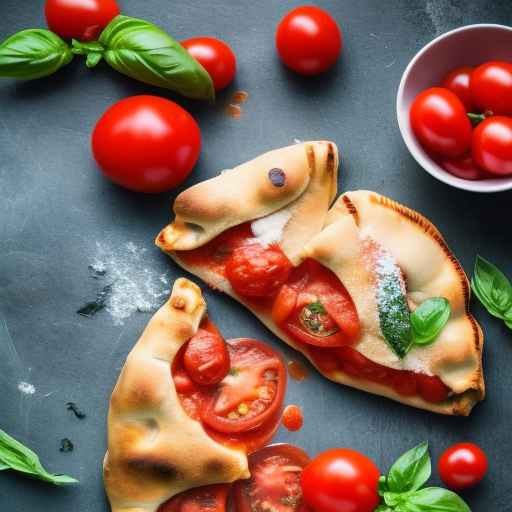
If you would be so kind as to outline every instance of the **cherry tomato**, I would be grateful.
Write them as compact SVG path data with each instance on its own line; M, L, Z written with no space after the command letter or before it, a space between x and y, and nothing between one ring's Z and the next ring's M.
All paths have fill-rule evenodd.
M175 496L163 504L158 508L157 512L224 512L227 507L227 498L230 487L230 484L215 484L196 488L186 491Z
M501 116L493 116L486 119L475 128L473 136L472 151L473 158L477 165L489 173L500 176L512 174L512 118Z
M341 448L329 450L320 454L307 465L302 474L301 483L305 502L315 511L328 512L373 512L378 505L380 500L377 490L380 473L378 469L370 459L355 450Z
M410 113L411 126L417 138L426 150L442 156L457 157L467 152L470 146L472 128L463 104L454 93L446 89L435 87L424 91L417 96L412 105Z
M236 512L309 512L308 508L303 502L300 481L302 470L309 462L309 457L304 451L294 446L286 444L278 444L265 447L249 456L249 468L251 475L250 479L237 481L234 485L233 494Z
M188 176L198 159L201 145L201 136L199 127L190 114L174 102L155 96L142 95L127 98L116 103L105 112L96 125L92 135L92 148L94 156L103 173L114 182L131 190L150 193L156 193L168 190L178 185Z
M276 46L280 57L284 64L297 73L304 75L315 75L323 72L333 66L340 54L342 47L342 36L338 24L326 11L314 6L304 6L291 10L279 23L276 34Z
M196 60L206 69L213 81L215 90L219 91L223 89L232 82L235 76L237 66L235 54L229 46L224 42L218 39L211 37L199 37L186 40L181 43Z
M426 401L432 403L438 403L447 399L450 389L436 376L430 376L417 373L416 378L419 395Z
M257 242L250 242L235 249L226 264L226 275L235 291L240 295L246 297L265 297L274 293L287 279L292 267L291 263L281 249L276 245L265 247Z
M273 319L278 325L298 341L311 345L326 347L342 346L352 343L358 339L360 331L359 319L354 305L348 293L334 273L313 260L308 259L295 268L288 281L281 289L275 300L272 310Z
M300 407L296 405L289 405L284 408L282 418L282 422L286 429L293 432L301 429L303 425L303 416L302 411Z
M470 180L481 180L490 177L476 165L471 155L467 155L459 158L443 158L439 160L439 164L448 172L453 175L460 178Z
M120 10L117 4L116 0L47 0L45 6L45 14L48 26L51 30L66 39L70 39L74 38L83 41L91 41L97 39L102 31L109 23L113 18L120 14Z
M448 74L442 81L442 87L446 88L453 92L461 100L465 107L467 112L471 112L474 110L474 106L470 86L470 81L473 68L468 66L455 69Z
M218 387L217 391L211 396L202 413L202 421L214 430L224 433L236 433L245 432L256 429L281 410L282 402L286 386L286 372L282 359L270 346L256 340L243 338L229 341L228 348L230 353L231 367L230 373Z
M491 112L495 115L512 115L512 64L507 62L497 61L491 61L478 66L472 73L470 86L472 96L476 109L482 112Z
M438 465L438 470L441 478L447 487L457 490L465 489L474 486L482 480L487 472L488 466L488 460L483 450L475 444L471 443L460 443L454 445L449 448L441 455Z
M217 384L223 380L228 373L230 366L229 353L225 342L220 335L208 331L200 328L197 333L191 338L187 344L183 357L185 369L195 383L200 385L211 386Z

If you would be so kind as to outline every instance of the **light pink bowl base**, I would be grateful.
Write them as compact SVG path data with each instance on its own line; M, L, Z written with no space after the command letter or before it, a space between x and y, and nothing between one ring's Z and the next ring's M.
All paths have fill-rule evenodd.
M494 192L512 189L512 177L475 181L465 180L452 175L439 166L425 151L418 142L411 129L409 114L411 104L417 95L427 88L440 85L443 78L449 71L462 66L475 66L490 60L503 60L512 62L512 27L490 24L478 24L461 27L446 33L436 38L419 51L409 64L403 74L398 90L396 107L399 127L403 138L409 150L420 166L433 176L443 182L460 189L478 192Z

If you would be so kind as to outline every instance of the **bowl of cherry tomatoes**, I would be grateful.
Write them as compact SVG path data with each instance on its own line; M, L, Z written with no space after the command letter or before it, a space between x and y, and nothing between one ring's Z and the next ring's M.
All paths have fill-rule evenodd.
M478 192L494 192L512 189L512 27L492 24L478 24L461 27L439 36L419 51L406 68L400 83L397 96L397 116L400 130L407 147L420 166L437 179L457 188Z

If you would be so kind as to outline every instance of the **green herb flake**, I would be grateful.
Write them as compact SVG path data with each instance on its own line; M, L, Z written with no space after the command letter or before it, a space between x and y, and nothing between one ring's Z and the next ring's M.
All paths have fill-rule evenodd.
M71 440L67 438L63 438L61 441L59 451L65 453L72 452L74 449L74 445L71 441Z
M326 311L324 307L320 301L316 301L307 305L306 307L311 313L318 314L326 314Z

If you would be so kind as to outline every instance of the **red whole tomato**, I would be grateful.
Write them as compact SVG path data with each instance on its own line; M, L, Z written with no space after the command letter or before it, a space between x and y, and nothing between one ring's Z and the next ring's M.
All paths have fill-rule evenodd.
M315 6L304 6L291 10L279 23L276 34L276 47L282 61L292 70L303 75L315 75L323 72L333 66L340 54L342 47L342 36L339 26L329 13Z
M412 128L419 141L426 150L445 157L459 157L468 151L471 141L472 128L464 106L460 99L452 92L445 88L434 87L424 91L417 96L412 105L410 113L410 119Z
M512 118L501 116L493 116L486 119L475 128L473 136L472 149L472 153L473 159L480 168L492 174L501 176L512 174Z
M286 444L276 444L264 448L249 456L249 468L252 478L245 480L241 480L235 483L233 489L234 504L236 512L309 512L309 508L303 503L300 481L302 469L309 463L309 456L299 448Z
M103 173L114 182L131 190L149 193L159 193L170 189L178 185L188 176L198 159L201 145L201 135L199 127L190 114L177 104L161 97L142 95L127 98L116 103L106 111L95 126L92 136L92 148L94 156Z
M378 505L380 500L378 493L379 470L371 460L355 450L340 448L329 450L320 454L307 465L302 474L301 483L305 502L315 511L324 512L373 512Z
M512 115L512 64L507 62L497 61L491 61L478 66L472 73L470 86L472 96L476 109L481 112L491 112L495 115Z
M471 155L467 155L459 158L444 158L439 160L439 164L449 173L457 177L468 180L481 180L490 177L476 165Z
M488 466L488 460L483 450L475 444L471 443L460 443L452 446L445 451L441 456L438 463L438 470L441 478L447 487L456 490L462 490L474 486L482 480L487 472Z
M303 424L303 414L301 408L296 405L292 404L285 407L282 417L282 422L286 429L292 432L298 431L302 428Z
M231 285L238 294L244 297L265 297L276 292L289 276L292 266L290 262L282 250L276 245L265 247L257 242L249 242L234 249L226 264L226 275Z
M158 508L157 512L224 512L227 507L227 500L230 484L215 484L196 488L186 491L175 496L163 504Z
M473 112L474 106L470 86L471 75L474 68L466 66L466 67L457 68L450 72L442 81L442 87L446 88L453 92L461 100L465 107L467 112Z
M120 14L120 10L117 4L116 0L47 0L45 6L45 13L48 26L51 30L67 40L73 38L83 41L91 41L97 39L102 30L106 27L113 18Z
M213 81L215 90L219 91L223 89L232 82L235 76L237 66L235 54L229 46L224 42L218 39L211 37L199 37L186 40L181 43L194 58L206 69Z

